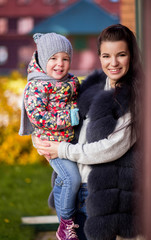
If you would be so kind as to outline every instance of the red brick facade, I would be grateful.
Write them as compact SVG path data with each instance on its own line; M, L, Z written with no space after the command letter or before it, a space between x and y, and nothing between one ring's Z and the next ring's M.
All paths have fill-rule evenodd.
M46 18L51 16L61 11L78 0L0 0L0 69L4 71L12 70L23 66L26 68L29 61L35 48L35 45L33 41L32 36L28 35L28 29L33 30L29 28L36 26L35 25ZM90 71L97 68L101 68L97 54L96 46L96 42L97 36L93 36L87 35L84 40L87 48L82 49L78 49L74 46L76 41L75 36L69 36L74 48L74 54L71 68L73 70L86 71ZM119 16L119 1L115 2L108 0L94 0L95 3L109 13L116 14L114 15ZM6 32L3 28L4 22L7 27ZM82 38L82 36L77 36L78 38ZM24 20L28 23L25 25Z
M136 31L136 27L135 12L136 11L135 6L135 0L121 0L120 9L120 16L121 22L122 24L127 26L128 27L135 33Z

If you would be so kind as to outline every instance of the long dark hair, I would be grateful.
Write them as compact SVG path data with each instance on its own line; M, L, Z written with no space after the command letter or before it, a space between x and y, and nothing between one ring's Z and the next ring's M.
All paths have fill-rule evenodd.
M109 41L125 41L127 44L130 54L130 60L129 69L125 76L124 76L117 81L115 87L115 93L117 90L119 85L126 85L130 90L130 106L129 106L132 118L132 130L136 129L135 130L135 133L137 133L139 129L138 126L140 126L139 122L140 118L141 101L142 101L141 97L142 83L144 76L143 72L142 63L140 52L135 36L131 30L125 26L120 24L115 24L117 25L112 25L108 27L102 31L98 38L98 55L100 56L101 52L100 51L100 47L102 43L102 42Z

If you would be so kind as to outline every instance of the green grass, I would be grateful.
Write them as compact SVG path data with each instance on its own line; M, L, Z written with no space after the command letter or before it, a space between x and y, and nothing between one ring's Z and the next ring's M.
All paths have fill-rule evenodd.
M37 163L39 164L25 165L26 166L18 165L14 165L12 166L8 165L0 164L0 240L33 240L35 234L33 229L29 227L21 227L21 216L33 216L44 215L55 214L55 212L48 208L47 200L51 189L51 168L48 164Z

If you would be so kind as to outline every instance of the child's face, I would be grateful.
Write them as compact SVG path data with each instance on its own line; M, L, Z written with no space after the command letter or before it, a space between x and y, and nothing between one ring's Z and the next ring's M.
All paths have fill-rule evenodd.
M59 53L54 54L48 61L46 68L47 74L48 76L52 77L57 80L61 80L68 72L70 68L70 59L67 53L63 52L59 52Z

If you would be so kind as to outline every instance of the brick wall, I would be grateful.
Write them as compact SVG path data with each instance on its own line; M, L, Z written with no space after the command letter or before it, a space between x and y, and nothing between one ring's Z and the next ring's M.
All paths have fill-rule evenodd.
M134 33L136 32L136 28L135 11L135 0L121 0L120 5L120 14L121 24L125 25L131 29Z

